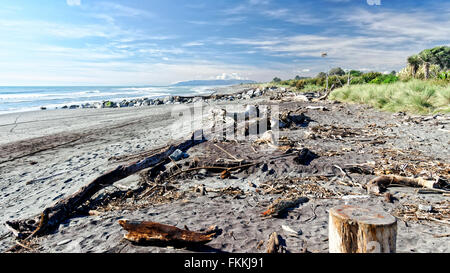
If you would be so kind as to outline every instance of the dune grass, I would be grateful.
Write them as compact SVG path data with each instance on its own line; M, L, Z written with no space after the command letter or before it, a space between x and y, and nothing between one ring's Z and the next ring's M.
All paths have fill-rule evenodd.
M371 105L379 109L392 112L407 112L419 114L450 113L450 85L444 81L433 81L411 80L407 82L397 82L389 84L362 84L346 86L335 90L330 94L330 99L345 102L351 102Z

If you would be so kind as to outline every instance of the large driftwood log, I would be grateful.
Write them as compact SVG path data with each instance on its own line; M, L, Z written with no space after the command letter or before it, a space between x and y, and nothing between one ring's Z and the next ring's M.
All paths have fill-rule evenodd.
M431 180L426 180L422 178L409 178L396 175L383 175L385 176L380 176L373 179L369 182L366 186L368 193L378 194L386 190L387 187L392 184L397 184L409 186L414 187L423 187L431 189L435 189L438 185L437 181Z
M340 205L329 210L329 253L396 253L396 248L397 224L396 218L384 212L350 205Z
M124 238L138 244L156 244L160 243L165 244L183 245L196 244L204 244L210 242L215 234L214 232L208 234L204 233L195 232L187 230L183 230L176 227L148 221L139 222L135 222L127 220L119 220L119 223L128 233L124 235Z
M10 222L6 222L9 228L17 230L18 238L31 237L43 234L58 227L60 223L69 218L76 210L80 206L92 197L96 193L100 190L113 183L127 177L144 169L152 167L168 159L173 152L178 149L185 151L195 145L204 141L203 132L200 130L193 133L190 139L182 142L177 145L171 145L157 153L139 161L123 166L119 166L115 169L100 176L73 194L60 200L53 205L45 209L37 219L22 220Z

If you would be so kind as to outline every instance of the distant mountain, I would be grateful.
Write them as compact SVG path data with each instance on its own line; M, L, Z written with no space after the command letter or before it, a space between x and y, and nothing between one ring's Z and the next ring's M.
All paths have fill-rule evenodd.
M175 86L210 86L229 85L235 85L243 83L243 84L256 83L255 81L249 80L243 80L234 79L230 80L196 80L180 82L172 85Z

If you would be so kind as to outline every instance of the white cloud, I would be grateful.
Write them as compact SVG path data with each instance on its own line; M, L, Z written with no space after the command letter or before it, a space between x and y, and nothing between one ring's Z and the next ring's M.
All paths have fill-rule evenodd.
M199 46L203 46L204 44L203 42L195 41L191 42L188 42L183 44L182 46L185 47L190 47Z
M81 0L66 0L67 5L72 6L80 6L81 4Z
M236 73L223 73L220 75L216 76L216 79L221 80L229 80L233 79L242 80L244 79L239 75Z

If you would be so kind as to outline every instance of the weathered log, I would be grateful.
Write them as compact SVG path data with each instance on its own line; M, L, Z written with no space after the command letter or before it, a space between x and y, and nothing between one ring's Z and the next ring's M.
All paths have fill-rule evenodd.
M396 218L382 211L358 207L350 205L342 205L330 209L329 214L329 253L396 253L396 248L397 224Z
M135 222L127 220L119 220L119 223L128 233L124 235L124 238L138 244L156 244L160 243L165 244L172 244L176 245L203 244L210 242L215 234L215 232L203 233L180 229L174 226L166 225L154 222L147 221L139 222Z
M308 202L310 200L306 197L293 197L291 198L279 198L275 200L272 204L270 204L266 211L262 212L262 216L278 216L282 215L285 211L291 208L295 207L300 204Z
M399 184L414 187L424 187L430 189L435 189L438 185L437 181L431 180L426 180L422 178L409 178L396 175L383 175L385 176L380 176L373 179L369 182L366 186L368 193L372 193L377 194L384 192L389 185L394 184Z
M76 210L80 206L88 200L100 190L113 183L127 177L144 169L149 168L167 160L172 153L178 149L184 151L195 145L204 141L203 132L200 130L193 133L190 139L177 145L172 145L151 156L139 161L123 166L119 166L115 169L100 176L73 194L60 200L53 205L45 209L38 219L33 219L34 225L34 231L29 235L30 225L27 223L31 220L22 220L10 222L5 222L9 227L18 231L21 237L28 233L28 237L32 237L36 235L41 235L58 227L61 222L69 218Z

